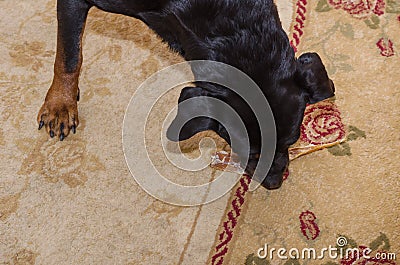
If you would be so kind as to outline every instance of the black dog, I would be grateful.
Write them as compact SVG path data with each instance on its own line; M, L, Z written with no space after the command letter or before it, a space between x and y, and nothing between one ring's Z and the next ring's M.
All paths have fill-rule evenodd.
M82 61L82 35L89 8L95 6L105 11L127 15L142 20L176 51L180 53L186 60L209 60L221 62L236 67L251 77L260 88L270 104L276 123L277 142L272 165L262 185L270 190L281 186L283 173L288 165L288 147L298 139L304 110L307 103L314 103L334 95L334 87L318 55L314 53L303 54L297 60L279 20L277 9L272 0L247 0L243 1L221 0L85 0L57 0L58 29L57 50L54 71L54 79L38 116L39 130L44 126L51 137L57 136L62 141L72 130L74 134L79 123L78 119L77 102L79 98L78 78ZM179 102L201 96L207 96L221 100L232 106L242 119L249 133L250 145L250 154L241 154L241 150L234 150L242 159L243 165L251 176L258 162L261 148L260 131L257 120L250 107L237 94L225 87L205 82L195 82L196 87L186 88L182 90ZM197 117L186 124L179 133L175 131L174 122L169 129L167 137L175 141L187 139L200 131L214 130L230 144L231 140L225 127L219 122L211 118ZM200 98L193 108L202 108L208 111L213 108L205 100ZM180 107L176 120L182 119L189 110ZM242 137L231 134L239 144Z

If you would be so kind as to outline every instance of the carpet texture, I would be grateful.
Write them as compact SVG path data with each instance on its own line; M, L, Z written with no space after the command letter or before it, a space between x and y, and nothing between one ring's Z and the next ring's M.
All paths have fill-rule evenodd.
M249 178L243 177L232 196L215 242L214 249L209 258L210 264L322 264L326 265L343 264L397 264L394 254L400 253L400 207L398 203L400 182L399 177L400 169L397 163L399 156L400 101L399 94L400 83L398 46L400 42L400 6L398 1L304 1L298 1L291 29L292 43L298 52L317 51L322 57L337 88L335 104L340 108L343 120L348 129L347 141L324 151L317 152L293 161L290 166L290 174L279 191L268 191L260 189L252 193L248 192ZM321 255L321 250L330 246L337 248L337 256ZM354 255L340 257L340 248L345 252L349 247L357 250ZM309 248L315 249L317 254L309 256L306 251L303 259L302 250ZM357 257L366 247L372 251L371 255ZM278 248L284 248L283 258L277 257ZM315 119L306 115L305 121Z
M308 104L304 112L304 116L300 130L300 136L296 143L290 146L289 151L289 160L292 161L300 157L326 148L333 147L346 141L346 130L345 126L342 122L341 114L334 102L335 98L333 97L314 104ZM244 174L244 169L241 167L239 158L235 153L233 155L225 150L221 150L212 156L212 160L210 166L218 170L232 172L240 174ZM286 179L289 173L287 170L284 176Z
M84 61L80 80L81 100L79 104L80 124L76 135L72 135L60 143L37 131L36 116L52 79L56 34L56 12L54 0L20 1L0 0L0 89L2 97L0 108L0 264L282 264L396 264L396 260L369 260L335 259L309 260L301 259L283 260L256 257L258 250L266 244L274 248L322 248L336 245L339 236L345 237L349 246L360 248L370 247L374 253L400 253L399 159L400 141L400 75L400 3L395 0L303 0L277 1L283 24L297 53L315 51L320 54L337 89L335 104L341 112L342 121L348 130L347 141L339 145L298 158L290 164L290 172L281 189L272 192L261 188L253 192L248 191L249 178L243 177L231 191L212 203L195 207L179 207L164 203L147 194L135 181L126 165L121 138L125 111L132 96L139 86L155 72L183 60L171 51L141 22L131 18L106 13L94 8L90 12L84 38ZM197 172L186 172L176 169L164 159L159 141L163 118L176 104L180 92L178 87L159 100L147 121L146 139L152 160L159 170L168 174L172 180L185 185L207 183L219 173L208 166ZM197 157L201 153L195 147L203 135L216 139L217 148L224 148L224 143L209 132L182 144L188 157ZM207 162L215 149L213 144L204 143L206 152L200 158Z

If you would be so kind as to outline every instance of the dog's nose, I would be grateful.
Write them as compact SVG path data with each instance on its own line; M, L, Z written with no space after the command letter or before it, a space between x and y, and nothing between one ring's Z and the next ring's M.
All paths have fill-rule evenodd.
M304 64L308 64L312 63L316 61L318 61L319 56L317 55L319 54L313 53L305 53L301 55L298 59L299 63Z
M299 62L302 64L308 64L312 62L311 58L309 57L302 57L304 58L299 58Z
M313 60L311 54L305 54L301 55L298 59L298 61L302 64L308 64L312 63Z

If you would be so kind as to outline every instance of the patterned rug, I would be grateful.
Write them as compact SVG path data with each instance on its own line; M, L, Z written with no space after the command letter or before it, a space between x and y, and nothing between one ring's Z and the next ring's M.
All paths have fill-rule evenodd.
M396 163L399 156L396 152L400 146L395 132L400 126L397 116L400 111L399 89L400 85L400 76L394 73L400 70L399 57L396 47L400 41L400 1L365 1L327 0L311 1L299 0L295 5L296 9L291 28L292 45L299 54L310 50L319 52L327 64L328 72L335 82L337 89L336 103L340 108L349 133L343 143L292 162L282 188L278 192L259 189L253 193L248 192L250 178L244 175L233 193L216 237L214 248L208 260L209 264L282 264L286 265L309 264L339 265L370 264L397 264L396 257L400 251L400 208L397 202L399 193L399 167ZM307 107L300 140L292 150L301 151L306 142L315 145L324 143L322 135L330 133L323 126L327 120L322 117L318 105ZM331 137L338 139L344 135L336 106L322 103L322 113L333 113ZM332 256L320 250L334 248ZM297 157L297 152L291 155L292 159ZM370 254L362 256L363 250ZM276 253L283 248L280 256ZM353 249L347 256L346 251Z
M307 105L304 115L303 121L300 130L300 136L297 142L289 148L289 160L291 161L304 155L326 148L335 146L346 141L346 131L345 126L342 122L341 114L338 108L335 104L333 98L310 105ZM212 156L210 166L218 170L233 172L240 174L244 174L244 170L240 165L238 156L222 149ZM286 171L285 177L286 179L289 173L290 172Z
M79 109L81 123L77 133L60 142L50 139L42 132L37 132L36 116L52 79L56 34L56 0L19 1L1 0L0 5L0 89L2 95L0 109L0 264L318 264L330 265L337 264L397 264L392 254L400 255L399 157L400 143L400 75L400 2L395 0L277 0L282 22L298 55L313 50L320 54L337 89L335 103L323 105L325 110L340 111L340 116L332 115L327 119L311 106L306 114L301 140L308 145L320 145L327 124L331 129L325 136L343 136L334 118L339 116L346 129L346 142L294 159L281 189L272 192L261 188L253 192L248 191L250 179L244 175L230 192L212 203L195 207L172 206L155 199L138 186L126 165L121 138L125 110L133 94L150 75L172 64L182 62L181 58L172 52L142 23L134 19L91 9L84 37L84 61L80 80L81 98ZM147 141L153 161L159 170L168 173L172 181L184 184L206 184L219 173L207 166L199 172L184 172L174 168L162 158L163 150L159 144L160 128L165 115L176 105L179 89L175 89L161 100L148 120ZM279 258L277 252L281 247L287 250L313 248L320 254L321 250L331 246L336 249L333 254L355 248L354 256L330 258L327 252L321 259L295 257ZM203 134L185 143L188 157L198 157L200 153L197 147L200 138L206 136L215 139L217 148L225 145L213 134ZM206 143L204 160L207 164L216 147ZM370 249L370 255L356 260L355 255ZM269 252L272 248L276 249L271 258Z

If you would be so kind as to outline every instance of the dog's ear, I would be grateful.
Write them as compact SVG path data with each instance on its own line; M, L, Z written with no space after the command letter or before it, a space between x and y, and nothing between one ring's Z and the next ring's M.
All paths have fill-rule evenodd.
M196 87L187 87L182 90L178 102L178 111L176 116L167 130L167 138L172 141L182 141L188 139L197 133L208 130L218 131L219 123L213 119L209 118L213 105L206 96L206 94L202 88ZM190 99L190 101L184 102Z
M297 60L296 82L301 86L308 98L308 102L312 104L328 98L334 96L335 89L333 81L329 78L326 70L323 64L321 59L317 53L304 53Z

